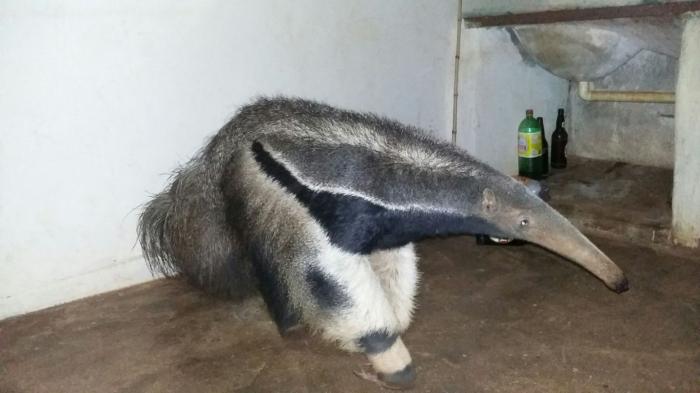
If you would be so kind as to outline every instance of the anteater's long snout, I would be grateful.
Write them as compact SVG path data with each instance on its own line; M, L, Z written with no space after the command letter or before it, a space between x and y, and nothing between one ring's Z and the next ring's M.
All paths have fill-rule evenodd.
M533 228L532 235L527 240L540 245L576 263L604 282L606 286L617 293L622 293L629 289L628 281L623 272L616 264L566 219L558 213L551 209L545 220L539 223L538 228Z

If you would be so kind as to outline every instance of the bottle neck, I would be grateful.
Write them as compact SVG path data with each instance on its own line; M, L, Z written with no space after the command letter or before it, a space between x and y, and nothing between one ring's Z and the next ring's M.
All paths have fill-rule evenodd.
M557 117L556 124L556 128L559 129L563 128L564 120L565 122L564 116L560 115Z

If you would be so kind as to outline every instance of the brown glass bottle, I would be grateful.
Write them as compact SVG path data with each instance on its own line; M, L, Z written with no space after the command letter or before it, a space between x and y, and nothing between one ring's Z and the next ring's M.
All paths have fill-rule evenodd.
M549 171L549 146L547 141L546 136L543 119L542 117L537 117L540 127L542 135L542 166L543 170L542 171L543 176L548 175Z
M564 109L559 108L556 123L556 127L552 135L551 160L551 167L560 169L567 167L566 147L568 140L568 135L564 126L565 120Z

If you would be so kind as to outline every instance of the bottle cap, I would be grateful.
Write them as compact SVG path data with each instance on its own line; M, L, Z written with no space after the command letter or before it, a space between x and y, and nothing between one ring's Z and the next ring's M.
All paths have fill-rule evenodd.
M531 109L527 109L526 111L526 115L528 116L532 116L533 114L533 110Z

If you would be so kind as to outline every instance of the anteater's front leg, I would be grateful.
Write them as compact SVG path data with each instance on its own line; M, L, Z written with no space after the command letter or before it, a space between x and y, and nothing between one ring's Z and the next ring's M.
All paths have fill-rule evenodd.
M400 332L404 332L410 324L415 306L414 299L416 292L419 279L419 273L417 269L417 257L412 243L402 247L393 249L376 251L370 255L370 261L373 269L379 278L383 288L398 320Z
M334 248L329 248L320 253L318 263L318 277L322 277L327 281L317 280L320 285L310 286L318 304L327 303L324 298L329 291L320 289L328 282L338 285L345 297L341 303L335 302L334 306L327 309L316 322L326 338L338 342L344 349L364 352L375 370L379 382L390 388L408 388L412 386L415 378L411 357L399 334L405 327L395 313L393 304L387 296L381 280L372 268L369 257L344 252Z

